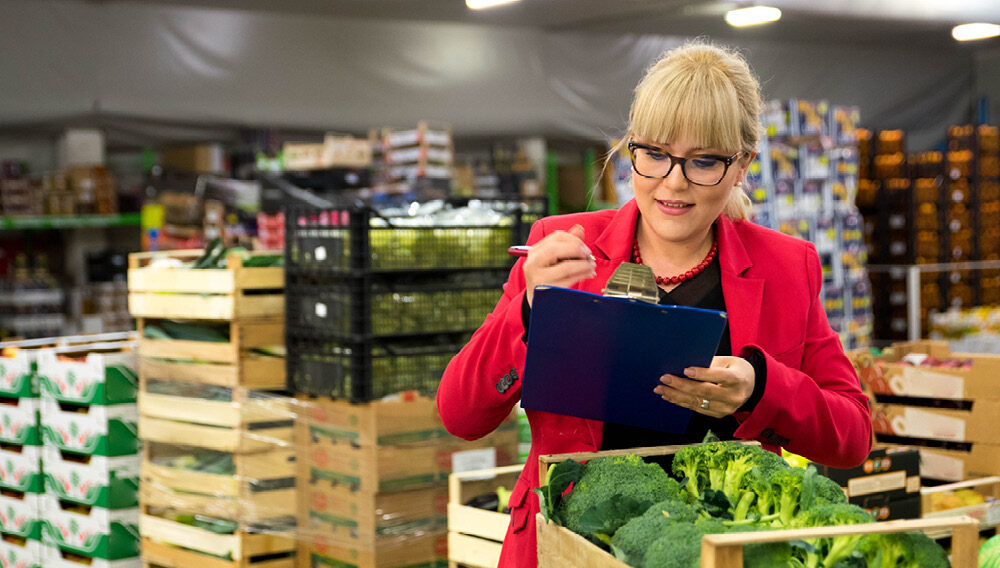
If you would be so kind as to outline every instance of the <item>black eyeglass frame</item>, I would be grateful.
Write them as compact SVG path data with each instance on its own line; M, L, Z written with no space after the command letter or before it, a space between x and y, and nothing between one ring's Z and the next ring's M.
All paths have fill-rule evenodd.
M637 174L648 179L663 179L669 176L675 166L680 163L682 174L687 181L693 184L704 187L712 187L720 184L725 178L729 168L732 164L743 152L738 152L729 157L714 155L707 156L721 161L725 164L725 168L720 178L717 182L710 184L706 184L695 182L689 178L686 172L686 162L693 158L679 157L675 156L656 147L631 141L627 145L632 165L633 171ZM635 164L635 150L636 148L652 151L666 156L670 158L671 162L667 172L662 176L648 176L638 171Z

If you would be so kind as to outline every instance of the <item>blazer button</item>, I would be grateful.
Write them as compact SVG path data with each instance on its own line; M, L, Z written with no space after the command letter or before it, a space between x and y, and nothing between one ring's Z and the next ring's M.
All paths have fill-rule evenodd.
M501 394L505 393L507 389L504 384L502 379L496 383L496 388L497 392Z

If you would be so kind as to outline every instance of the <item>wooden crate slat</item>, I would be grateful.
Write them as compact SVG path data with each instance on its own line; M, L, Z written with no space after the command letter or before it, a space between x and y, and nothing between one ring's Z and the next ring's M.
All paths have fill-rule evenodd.
M448 549L449 561L459 563L474 568L496 568L498 564L502 543L485 540L453 532L448 534Z
M240 362L240 353L237 345L230 343L216 343L201 341L166 339L166 340L142 338L139 343L138 351L140 356L164 359L182 359L234 364Z
M283 320L273 320L271 321L261 322L233 323L231 337L236 338L240 348L245 350L254 348L285 344L285 326Z
M205 492L210 491L218 497L237 497L241 495L241 487L245 487L243 482L232 476L211 474L180 470L145 461L142 465L141 473L143 480L155 485L159 485L186 492Z
M233 388L242 387L261 390L274 389L281 389L285 387L285 362L284 358L266 357L242 357L234 364L216 363L192 363L174 362L147 356L139 358L139 373L142 377L166 380L192 382ZM157 346L159 352L166 352L168 349Z
M223 294L231 294L238 290L235 277L237 271L229 270L168 269L142 268L128 269L128 288L130 292L157 292Z
M134 292L129 294L129 311L135 317L206 320L225 320L272 317L281 317L284 312L284 294L243 295L245 294L227 295L174 294Z
M213 533L209 531L147 514L141 514L140 519L140 532L143 536L158 542L181 545L187 548L218 556L225 556L231 554L234 559L242 559L242 544L240 535L222 535Z
M216 426L238 428L255 423L289 420L293 418L288 404L282 400L267 398L247 399L245 391L234 391L237 395L237 401L217 401L188 397L149 393L143 387L138 402L140 414L152 417Z
M469 507L454 503L450 503L448 507L448 528L450 532L460 533L491 540L502 541L507 530L510 520L510 516L506 514Z
M257 429L252 431L208 426L166 420L139 415L139 428L142 439L162 443L192 446L237 454L272 451L282 446L290 446L292 439L292 426L284 427Z
M284 558L260 561L249 559L231 561L217 558L167 545L145 538L142 542L142 555L144 563L165 568L295 568L295 559L294 555Z
M238 496L217 496L189 493L178 493L171 488L158 484L150 477L144 476L140 491L143 506L168 508L180 512L194 514L203 514L208 516L236 521L242 524L259 522L271 519L296 515L296 492L294 486L278 490L253 493L244 493Z

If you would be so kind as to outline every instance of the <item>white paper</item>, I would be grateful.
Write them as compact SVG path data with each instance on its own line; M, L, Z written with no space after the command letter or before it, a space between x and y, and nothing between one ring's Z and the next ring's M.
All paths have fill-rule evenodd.
M452 453L452 473L463 473L471 471L484 470L491 470L496 468L496 452L495 448L487 448L489 449L471 450ZM486 479L491 479L495 477L495 473L485 471L483 475L465 478L469 480Z

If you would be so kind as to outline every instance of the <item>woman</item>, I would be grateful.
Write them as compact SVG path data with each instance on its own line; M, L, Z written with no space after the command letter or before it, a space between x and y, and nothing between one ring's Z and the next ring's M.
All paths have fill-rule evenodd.
M759 85L740 55L711 45L693 44L673 50L651 66L636 89L629 120L629 135L624 141L632 157L634 198L619 210L550 217L533 224L529 255L514 266L499 304L445 371L436 400L447 430L466 439L478 439L498 427L518 400L526 349L524 340L534 287L543 284L598 292L622 261L650 265L661 289L661 302L728 311L728 326L710 368L687 368L685 377L664 375L653 391L665 400L696 412L685 434L675 435L528 410L532 434L532 450L510 500L511 520L499 566L523 568L536 565L535 513L537 513L538 455L700 441L709 429L723 437L758 441L767 449L778 452L782 447L822 464L848 468L862 463L871 449L871 431L867 404L856 375L826 317L820 295L822 270L814 245L747 222L749 202L741 186L759 139L762 104Z

